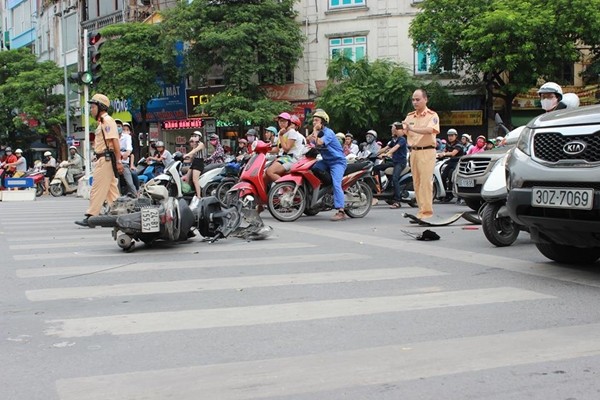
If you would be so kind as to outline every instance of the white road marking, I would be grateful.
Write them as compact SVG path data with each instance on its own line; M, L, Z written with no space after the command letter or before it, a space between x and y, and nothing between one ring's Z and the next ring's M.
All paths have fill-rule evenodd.
M516 288L503 287L499 288L478 289L398 296L341 299L255 306L146 313L67 319L59 319L46 321L50 325L45 334L64 338L89 336L105 334L119 335L239 326L304 321L425 309L522 301L548 299L554 296Z
M416 267L335 271L289 274L269 275L261 275L221 278L182 280L175 281L149 282L94 286L68 287L32 290L26 291L27 298L32 301L43 301L65 299L103 298L110 297L178 293L232 289L244 289L292 285L302 285L377 281L446 275L447 274L429 269ZM333 261L337 258L331 257L329 261Z
M192 400L202 399L243 400L288 396L395 383L454 374L466 373L600 355L600 343L598 339L600 324L590 324L480 336L448 339L281 358L226 363L66 379L58 380L56 385L60 400L161 400L165 399Z

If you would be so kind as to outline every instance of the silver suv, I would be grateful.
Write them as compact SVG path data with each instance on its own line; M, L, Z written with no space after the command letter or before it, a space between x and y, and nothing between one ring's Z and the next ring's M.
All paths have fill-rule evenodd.
M460 160L455 173L453 191L456 196L462 198L468 206L474 210L478 210L484 201L481 194L482 188L490 173L492 168L496 162L505 156L508 151L515 147L521 131L520 127L506 134L504 146L491 150L464 156Z
M533 240L541 253L548 258L558 262L577 264L593 263L600 258L600 105L557 111L542 115L529 122L521 134L517 146L507 160L507 182L509 193L507 204L510 216L516 222L527 227Z

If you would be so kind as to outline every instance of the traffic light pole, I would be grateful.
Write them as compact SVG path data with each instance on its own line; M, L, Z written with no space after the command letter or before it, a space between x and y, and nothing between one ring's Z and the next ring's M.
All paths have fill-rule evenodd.
M89 117L89 85L83 85L84 95L84 133L85 137L84 144L84 151L85 173L85 185L89 185L89 179L91 172L91 148L90 144ZM88 30L84 28L83 38L84 36L84 47L83 51L84 63L84 70L87 70L88 66Z

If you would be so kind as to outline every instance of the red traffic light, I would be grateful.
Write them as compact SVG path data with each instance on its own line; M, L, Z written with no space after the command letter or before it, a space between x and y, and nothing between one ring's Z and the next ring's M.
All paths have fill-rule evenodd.
M93 33L88 34L88 41L89 45L93 46L97 44L100 41L102 37L100 33L96 32L91 32Z

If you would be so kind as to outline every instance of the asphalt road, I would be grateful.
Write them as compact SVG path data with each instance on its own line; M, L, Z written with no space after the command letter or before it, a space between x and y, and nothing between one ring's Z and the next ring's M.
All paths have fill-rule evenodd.
M229 239L210 244L195 238L186 244L139 247L131 254L119 250L108 229L84 229L73 224L88 204L80 198L41 198L34 202L0 203L0 355L3 363L0 378L0 400L126 400L357 399L459 399L599 399L600 391L600 262L593 267L575 268L550 262L539 254L525 233L509 248L495 248L487 242L480 229L462 220L447 227L431 228L442 237L438 242L419 242L408 236L425 230L408 223L400 211L378 204L365 219L329 222L332 211L286 224L275 221L266 211L263 219L275 229L270 239L256 242ZM436 205L435 210L444 217L467 208L454 205Z

